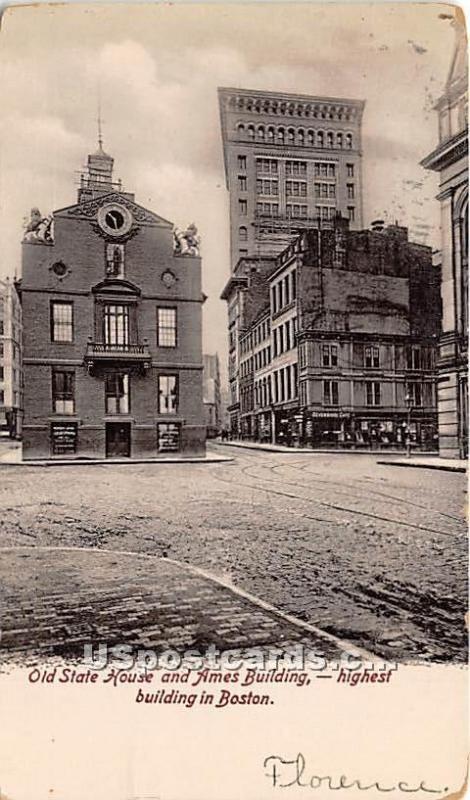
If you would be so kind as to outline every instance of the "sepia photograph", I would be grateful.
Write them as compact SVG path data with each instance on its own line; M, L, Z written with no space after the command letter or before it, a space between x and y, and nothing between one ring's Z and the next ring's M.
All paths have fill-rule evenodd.
M0 689L0 800L272 800L280 794L327 800L332 790L354 796L465 796L468 569L467 502L468 416L468 55L464 10L440 3L45 3L1 7L0 52L2 111L0 123ZM321 722L307 735L315 713Z

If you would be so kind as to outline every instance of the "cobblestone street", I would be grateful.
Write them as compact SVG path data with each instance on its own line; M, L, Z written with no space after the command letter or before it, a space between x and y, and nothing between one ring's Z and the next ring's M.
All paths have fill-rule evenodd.
M400 469L376 463L376 456L297 453L266 453L212 445L212 450L235 457L233 462L213 464L67 466L46 468L15 466L0 466L0 542L2 547L82 547L150 554L175 559L201 568L292 615L381 656L394 659L446 661L465 659L466 562L465 475L424 469ZM246 618L246 644L259 642L258 619L250 614ZM21 558L14 557L16 591L21 592ZM48 579L39 559L35 577L41 586ZM182 601L177 575L174 580L174 608ZM181 640L181 627L173 616L174 642ZM77 592L76 574L69 588ZM65 579L59 591L67 592Z

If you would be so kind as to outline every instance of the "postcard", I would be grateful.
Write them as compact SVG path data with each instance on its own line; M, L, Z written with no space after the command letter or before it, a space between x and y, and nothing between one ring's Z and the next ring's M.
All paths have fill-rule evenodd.
M468 57L464 12L459 6L436 3L44 3L3 7L1 19L0 211L2 236L0 273L0 800L301 800L465 797L468 765L467 581L468 335Z

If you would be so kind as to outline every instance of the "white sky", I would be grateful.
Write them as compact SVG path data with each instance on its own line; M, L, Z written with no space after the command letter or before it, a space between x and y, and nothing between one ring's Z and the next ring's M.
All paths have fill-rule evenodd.
M438 16L455 12L449 5L403 3L366 5L252 3L235 5L44 6L9 9L3 17L0 42L1 94L0 152L2 253L0 275L20 273L20 245L23 219L35 205L45 214L76 201L75 173L96 145L97 96L101 84L105 148L115 159L115 178L122 177L125 189L135 192L137 201L181 226L196 222L203 240L203 287L209 298L204 308L204 350L219 351L224 365L226 354L226 308L219 295L229 273L228 198L225 186L216 89L219 85L366 99L363 130L366 226L379 215L409 226L415 240L439 246L436 176L421 169L418 162L437 145L437 116L432 107L442 90L452 57L454 34L449 20Z

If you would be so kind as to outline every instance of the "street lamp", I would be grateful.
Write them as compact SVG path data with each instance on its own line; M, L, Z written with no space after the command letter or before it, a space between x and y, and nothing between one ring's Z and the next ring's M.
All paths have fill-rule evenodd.
M406 450L406 454L409 459L411 455L411 418L412 402L413 398L408 390L405 397L405 403L407 407L407 427Z

